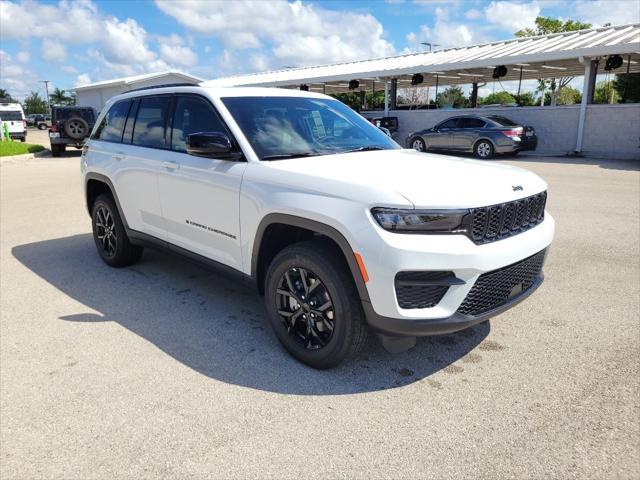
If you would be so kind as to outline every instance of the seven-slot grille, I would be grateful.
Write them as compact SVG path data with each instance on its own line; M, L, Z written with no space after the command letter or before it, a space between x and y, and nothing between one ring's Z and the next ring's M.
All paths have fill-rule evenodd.
M475 244L483 244L503 239L523 232L537 225L543 221L547 195L546 191L541 193L515 201L481 208L475 208L471 210L471 237Z
M538 253L521 261L503 268L485 273L480 276L459 308L458 313L469 315L479 315L501 306L527 291L541 274L546 250L542 250Z

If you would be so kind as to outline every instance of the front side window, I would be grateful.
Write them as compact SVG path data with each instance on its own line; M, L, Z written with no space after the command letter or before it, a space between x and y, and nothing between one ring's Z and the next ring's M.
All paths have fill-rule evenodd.
M196 96L180 96L177 98L173 122L173 126L171 134L172 144L172 149L181 152L186 152L186 144L187 136L194 133L213 132L219 132L226 133L226 129L212 106L205 100Z
M440 124L437 128L440 129L448 129L457 128L458 120L457 118L453 118L455 119L450 119Z
M95 133L94 138L104 141L115 142L121 142L124 127L131 103L131 100L124 100L116 103L112 106L102 120Z
M140 104L134 126L132 143L137 146L157 148L168 148L165 135L166 122L171 100L169 96L159 96L157 97L144 97L140 100Z
M330 99L305 97L227 97L221 99L247 138L259 158L263 160L273 160L306 156L326 155L361 150L395 149L400 148L395 142L361 116L339 101Z

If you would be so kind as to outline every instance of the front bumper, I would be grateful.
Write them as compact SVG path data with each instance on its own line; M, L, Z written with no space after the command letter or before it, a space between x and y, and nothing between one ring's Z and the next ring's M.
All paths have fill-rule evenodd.
M377 227L378 236L361 236L369 240L359 246L370 279L366 286L369 298L362 303L368 320L373 329L396 335L427 335L455 331L485 320L511 307L534 291L542 282L542 277L536 280L532 286L516 298L511 299L507 304L476 317L463 316L457 312L482 274L495 271L522 261L546 249L552 243L555 227L554 219L546 212L544 222L529 230L505 239L482 245L477 245L464 235L406 235L387 232ZM461 282L450 286L435 306L424 308L402 308L398 301L395 283L396 273L412 271L451 271Z
M505 304L476 316L466 315L457 312L449 317L438 319L400 319L381 316L376 313L369 302L363 302L363 307L369 326L379 333L391 336L424 336L446 334L462 330L492 318L508 310L524 300L534 292L543 282L544 277L541 273L532 286Z

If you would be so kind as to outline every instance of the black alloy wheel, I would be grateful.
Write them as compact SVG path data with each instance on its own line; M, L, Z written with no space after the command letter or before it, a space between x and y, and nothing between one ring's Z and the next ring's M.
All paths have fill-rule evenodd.
M335 316L333 303L326 287L315 273L300 267L295 267L286 271L281 277L276 294L278 313L282 321L282 325L290 336L306 349L311 350L317 350L326 346L332 337L335 326Z
M107 257L112 257L116 254L117 240L117 233L115 227L114 217L106 206L101 206L96 209L96 220L95 218L96 234L97 238L101 242L103 254Z

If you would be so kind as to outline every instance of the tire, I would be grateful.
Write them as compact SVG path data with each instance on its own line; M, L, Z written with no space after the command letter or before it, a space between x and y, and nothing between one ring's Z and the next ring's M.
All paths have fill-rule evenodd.
M79 117L72 117L65 121L64 130L68 137L76 140L80 140L84 138L88 135L89 128L87 122L83 118Z
M131 265L137 262L140 258L144 249L131 243L126 233L124 226L113 198L110 194L102 194L97 197L92 207L92 227L94 240L98 253L105 263L113 267L122 267Z
M491 159L494 155L494 148L491 142L487 140L480 140L475 144L474 149L474 153L476 157L483 159Z
M424 152L428 151L427 150L426 145L424 141L421 137L413 137L410 143L411 147L412 148L417 151Z
M20 138L20 141L24 143L25 141L26 143L26 136L24 136Z
M52 144L51 147L52 156L55 157L60 157L65 151L65 145L63 144Z
M39 124L37 128L40 130L44 130L47 129L47 125L43 123Z
M368 332L358 294L351 274L340 254L329 244L320 240L314 240L294 244L281 251L270 264L266 275L265 300L269 321L276 336L290 354L303 363L317 369L326 369L335 367L348 358L357 354L367 342ZM306 290L302 285L302 278L306 279ZM296 317L292 328L289 322Z

